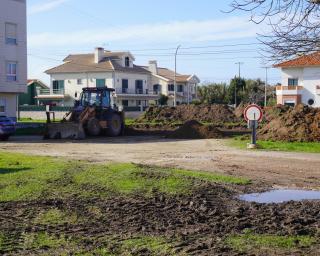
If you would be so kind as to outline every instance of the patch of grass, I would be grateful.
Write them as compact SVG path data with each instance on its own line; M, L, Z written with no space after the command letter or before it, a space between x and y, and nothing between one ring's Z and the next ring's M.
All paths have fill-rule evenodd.
M142 236L144 237L133 238L126 240L122 243L122 249L124 252L139 251L145 250L149 251L150 255L173 255L173 251L171 246L170 245L164 238L158 237L150 237Z
M284 142L264 141L258 140L257 144L258 144L260 150L280 151L295 152L316 153L320 153L320 143L318 142ZM236 139L231 139L228 144L231 146L236 147L242 149L246 149L246 145L251 141L247 140L241 140L241 138L234 138Z
M78 219L76 214L74 213L70 214L63 212L58 209L54 208L56 209L51 209L45 212L41 213L36 217L35 222L36 224L47 225L56 225L61 224L68 223L72 224L77 223Z
M53 236L51 236L44 232L39 232L41 233L30 233L25 235L24 244L24 248L27 249L48 249L48 248L52 249L61 247L66 246L67 242L63 237L57 238Z
M237 177L226 175L214 173L206 172L194 171L178 169L175 169L174 172L181 175L198 179L211 182L218 183L234 184L239 185L246 185L250 183L250 180L246 178Z
M163 237L149 236L138 236L140 237L126 238L128 239L111 238L107 238L107 246L103 247L103 246L99 248L94 251L94 255L112 256L115 255L124 255L128 256L135 255L148 255L152 256L161 255L176 255L171 244Z
M35 120L31 118L22 118L18 119L18 122L25 123L46 123L46 120Z
M300 248L304 248L309 247L316 243L316 239L312 237L308 236L286 236L259 234L254 234L248 230L245 234L239 235L235 235L231 236L226 239L226 243L235 250L242 252L253 252L253 250L272 250L276 249L289 250Z
M125 125L132 125L136 123L136 119L129 118L125 118Z
M214 183L247 184L251 181L247 179L206 172L194 171L138 165L128 163L114 164L94 164L71 160L73 161L60 160L48 157L30 156L0 152L0 201L8 201L31 200L41 198L65 198L77 196L86 197L98 196L99 197L104 197L116 194L126 195L139 193L145 196L151 196L156 190L171 195L186 194L193 190L197 180L208 181ZM62 217L58 211L52 211L43 216L43 221L56 220Z
M20 154L16 154L0 152L0 201L32 200L41 197L42 193L47 187L49 180L56 179L62 176L64 172L68 167L68 162L61 160L59 161L48 157L32 156L28 156Z
M188 186L189 188L193 185L186 180L179 179L178 177L165 175L161 175L161 172L153 170L146 170L144 166L140 166L132 164L111 164L107 165L99 165L92 166L89 170L75 174L75 182L79 185L86 185L93 184L105 188L110 192L123 194L142 193L147 196L152 194L155 189L165 193L172 194L180 194L186 192Z

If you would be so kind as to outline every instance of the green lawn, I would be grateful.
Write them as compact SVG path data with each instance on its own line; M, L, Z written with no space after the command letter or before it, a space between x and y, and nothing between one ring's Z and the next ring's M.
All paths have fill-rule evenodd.
M46 120L35 120L31 118L22 118L18 119L18 122L25 123L46 123Z
M316 243L316 239L312 237L308 236L286 236L263 234L255 234L250 231L247 231L243 234L237 235L233 235L229 236L226 240L226 244L230 246L234 249L242 253L246 252L263 251L272 251L287 250L291 250L305 247L309 247Z
M259 147L259 150L281 151L296 152L316 153L320 153L320 142L285 142L277 141L279 142L267 141L258 141L257 143ZM238 137L233 139L228 140L228 145L239 148L244 149L246 149L247 143L251 142L248 140L243 140Z
M249 179L235 177L212 173L137 165L128 163L116 164L96 164L37 156L29 156L18 154L0 152L0 201L7 201L30 200L41 198L64 198L72 196L92 197L93 196L109 196L117 194L127 195L139 192L148 197L157 191L173 195L189 193L197 180L202 180L210 182L236 184L249 184ZM53 217L60 214L56 213L50 213Z

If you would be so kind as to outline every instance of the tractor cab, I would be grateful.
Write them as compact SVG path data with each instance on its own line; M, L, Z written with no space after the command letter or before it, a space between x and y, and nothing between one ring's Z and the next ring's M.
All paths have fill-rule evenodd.
M115 90L114 89L103 87L105 88L83 88L83 90L80 97L80 101L76 101L76 107L80 106L84 108L88 107L105 108L112 108L113 105L112 94Z

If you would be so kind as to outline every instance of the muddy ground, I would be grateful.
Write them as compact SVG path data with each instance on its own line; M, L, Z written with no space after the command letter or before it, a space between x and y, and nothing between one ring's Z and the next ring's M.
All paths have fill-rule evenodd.
M101 137L79 141L43 141L41 137L12 137L11 141L4 143L0 143L0 150L4 150L36 155L42 155L58 157L65 157L73 159L79 159L94 162L129 162L162 166L174 167L178 167L186 169L210 171L218 172L238 176L247 177L255 181L263 182L271 187L280 187L318 189L320 188L320 158L318 154L286 152L250 151L237 149L228 146L228 140L207 139L201 140L184 140L166 139L162 137L152 136L139 136L135 137L105 138Z
M87 199L74 197L67 199L0 203L0 229L6 236L0 254L17 255L41 255L45 252L51 255L57 255L63 252L72 255L81 249L82 252L92 251L103 246L116 255L119 249L116 244L110 243L107 238L115 237L119 240L138 235L147 236L164 236L172 245L174 252L183 255L305 255L320 255L320 215L320 202L294 202L279 204L264 205L239 201L236 197L239 193L258 188L250 187L241 187L203 183L197 185L198 189L189 194L175 197L156 193L150 198L145 198L140 195L127 197L116 196L111 198L93 198ZM299 247L291 252L278 250L257 251L253 249L250 253L240 253L226 245L225 238L231 234L238 234L247 228L258 234L268 234L286 236L309 235L315 237L319 241L309 248ZM21 251L24 235L31 233L38 233L45 232L58 238L63 235L73 246L65 246L52 252L44 248L43 251L31 248ZM58 225L50 224L35 224L38 216L51 209L57 209L77 216L77 222L65 222ZM133 251L131 255L152 255L146 250Z

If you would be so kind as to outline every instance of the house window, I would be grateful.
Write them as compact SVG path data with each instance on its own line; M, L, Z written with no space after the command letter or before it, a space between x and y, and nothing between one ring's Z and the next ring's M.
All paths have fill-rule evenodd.
M128 79L122 79L122 93L128 93Z
M135 83L136 94L143 94L143 80L136 80Z
M4 98L0 98L0 113L3 114L5 113L6 109L6 100Z
M106 80L104 79L96 79L96 86L97 88L102 87L106 87Z
M141 100L137 100L136 102L136 106L141 106L142 103Z
M160 84L157 84L153 85L153 88L154 94L159 94L161 91L161 85Z
M174 84L168 84L168 91L174 91Z
M122 100L122 106L127 107L128 107L129 103L128 105L128 100Z
M5 38L6 44L15 45L17 44L17 25L12 23L6 23L5 26Z
M298 79L294 78L293 80L293 78L289 78L288 81L288 86L298 86Z
M7 62L7 74L6 78L7 76L7 81L11 82L13 81L17 81L17 63L15 62Z
M129 57L125 57L125 67L130 67L130 58Z
M184 86L182 85L178 85L177 91L180 92L184 92Z
M82 79L77 79L77 83L78 85L82 85L83 83Z
M64 80L54 80L53 83L53 94L64 94Z

